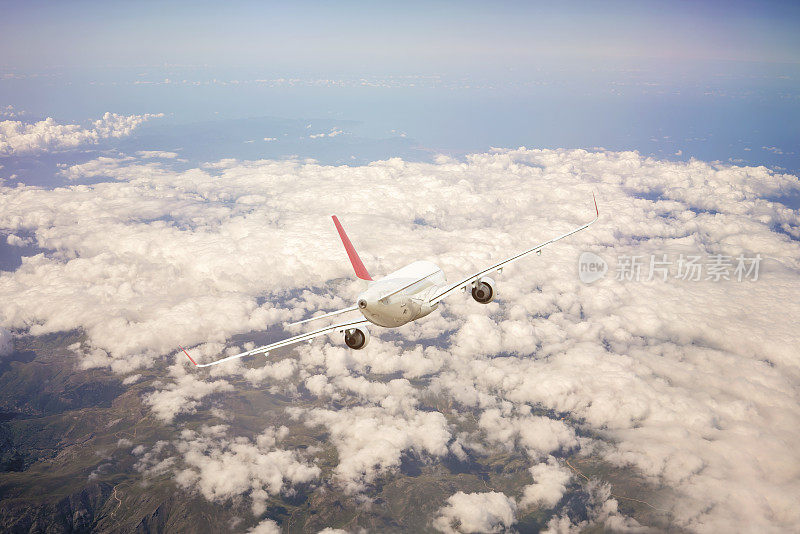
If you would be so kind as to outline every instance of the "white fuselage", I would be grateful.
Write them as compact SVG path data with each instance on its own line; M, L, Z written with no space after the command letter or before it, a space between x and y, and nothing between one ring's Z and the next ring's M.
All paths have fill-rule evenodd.
M446 284L446 277L438 266L428 261L416 261L376 281L370 283L369 287L358 296L358 305L365 318L374 324L385 327L397 327L424 316L435 310L438 304L430 305L430 298L440 288Z

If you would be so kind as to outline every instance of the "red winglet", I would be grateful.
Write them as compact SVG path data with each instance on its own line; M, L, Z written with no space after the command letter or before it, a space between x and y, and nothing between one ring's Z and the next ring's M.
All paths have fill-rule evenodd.
M181 349L186 355L192 363L196 366L198 365L185 349L181 346L179 344L179 346Z
M593 192L593 197L596 209L596 214L598 218L599 216L599 210L597 206L596 198L594 193Z
M359 279L372 281L372 279L359 257L338 219L334 214L332 217L337 230L343 243L356 275Z

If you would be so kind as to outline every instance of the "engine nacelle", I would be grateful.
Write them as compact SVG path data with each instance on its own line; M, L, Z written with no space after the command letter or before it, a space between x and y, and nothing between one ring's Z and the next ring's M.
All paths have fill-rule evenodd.
M350 348L356 350L363 349L369 343L370 337L369 330L365 327L361 326L350 329L344 331L344 340L346 345Z
M472 289L472 295L475 301L484 304L490 303L495 298L495 290L496 284L494 280L488 277L483 277L475 283Z

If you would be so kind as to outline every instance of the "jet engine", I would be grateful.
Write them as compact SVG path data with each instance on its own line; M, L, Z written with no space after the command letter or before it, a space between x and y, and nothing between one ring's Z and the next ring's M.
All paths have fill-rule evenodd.
M368 343L370 339L370 335L368 329L365 327L357 327L355 328L349 329L344 332L344 339L345 343L349 348L357 350L363 349Z
M475 301L484 304L490 303L495 298L495 290L496 284L494 280L488 277L483 277L475 283L472 289L472 295Z

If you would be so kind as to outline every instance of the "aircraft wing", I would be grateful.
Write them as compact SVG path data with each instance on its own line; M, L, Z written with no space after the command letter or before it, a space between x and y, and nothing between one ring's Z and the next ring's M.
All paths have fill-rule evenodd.
M309 341L317 337L327 334L337 332L341 332L357 326L368 324L368 320L362 319L341 323L289 338L284 340L260 347L238 354L203 364L198 364L182 346L181 349L196 367L206 367L220 364L224 362L243 357L267 353L272 350L288 346L305 341Z
M501 261L489 267L471 275L453 284L444 287L430 299L430 304L433 305L439 302L456 291L465 288L482 277L495 272L499 272L506 266L532 253L537 252L546 246L578 232L585 229L598 220L599 216L599 212L595 197L594 202L596 210L596 217L591 221L562 235Z
M309 318L304 320L299 321L289 324L289 326L294 326L334 316L346 313L353 311L357 311L359 309L357 305L356 305L338 310Z

